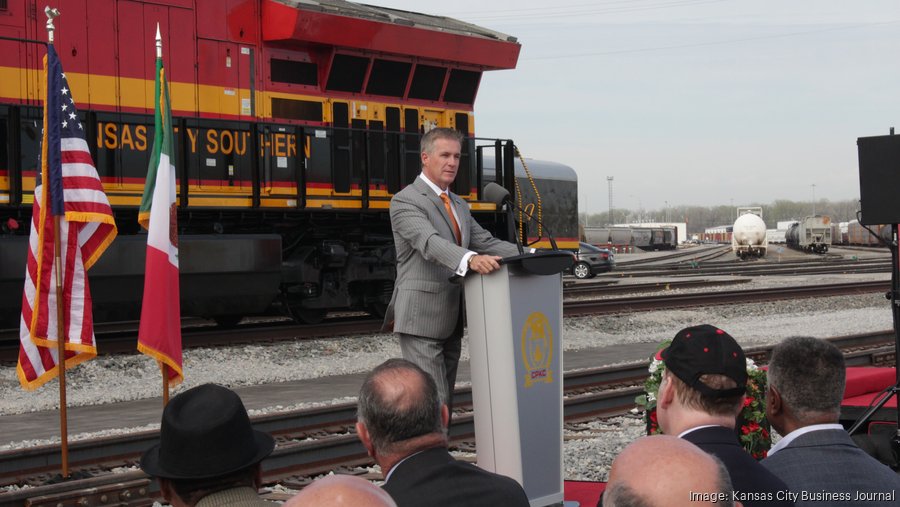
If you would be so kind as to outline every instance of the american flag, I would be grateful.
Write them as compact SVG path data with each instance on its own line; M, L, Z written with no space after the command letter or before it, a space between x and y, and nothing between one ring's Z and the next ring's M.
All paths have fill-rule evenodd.
M67 368L96 356L90 292L86 273L116 236L117 230L111 208L90 155L83 125L79 119L71 91L52 43L44 60L46 80L40 170L36 182L20 327L20 350L17 370L20 382L25 389L33 390L58 375L58 301L62 304L62 331L65 343L65 362ZM57 241L59 245L62 278L61 293L57 293L56 280L55 250ZM55 231L55 216L59 216L59 230Z

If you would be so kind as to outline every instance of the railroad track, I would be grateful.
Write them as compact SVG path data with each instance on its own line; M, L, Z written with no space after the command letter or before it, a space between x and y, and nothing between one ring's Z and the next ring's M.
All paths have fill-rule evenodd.
M618 285L614 280L605 280L569 285L564 288L564 297L593 295L604 296L617 294L630 293L664 291L689 288L702 288L743 284L748 283L750 279L711 280L701 279L699 280L680 280Z
M673 264L684 261L685 258L690 258L698 260L705 260L717 258L731 251L731 247L716 246L710 247L701 247L686 249L669 254L637 259L625 260L616 263L617 268L622 268L629 269L633 267L650 265Z
M852 260L822 260L815 262L774 262L770 261L756 262L736 262L732 261L693 263L684 263L656 266L641 266L619 269L603 277L667 276L730 275L752 276L759 275L767 276L778 275L845 273L855 273L890 272L890 259L874 259Z
M158 439L158 431L146 431L127 435L75 442L70 445L69 455L71 469L86 477L47 485L46 480L59 468L59 447L54 445L0 452L0 488L15 484L20 487L0 494L0 507L27 505L38 506L78 506L110 504L139 506L150 505L156 493L155 484L139 470L122 468L133 466L143 451ZM278 444L276 450L262 463L264 483L278 483L296 490L309 482L309 477L335 470L352 472L353 468L372 464L352 430L356 415L355 403L340 403L332 406L253 417L255 428L275 435ZM648 361L640 361L628 365L603 367L566 373L564 377L564 418L569 422L625 414L634 407L634 398L643 392L642 384L647 374ZM885 331L830 339L844 351L848 365L887 364L894 362L893 331ZM471 389L459 388L454 396L461 410L455 410L450 434L452 443L471 442L474 432L474 415L471 411ZM753 347L746 350L747 355L760 363L766 363L770 347Z
M722 291L709 293L671 294L591 300L564 301L564 312L565 316L594 315L726 304L747 303L813 297L862 294L889 290L889 281L867 281L824 285ZM284 321L259 324L246 324L230 329L214 327L189 327L182 330L183 347L215 346L292 340L301 336L305 339L347 336L358 334L371 334L379 332L382 324L380 319L360 317L354 318L333 319L317 325L302 325ZM100 354L133 353L136 349L136 332L132 331L97 332L98 348ZM0 335L0 363L15 364L18 352L18 337L10 331ZM596 293L602 294L607 293L605 289L595 289Z
M819 285L813 286L786 287L759 289L733 290L707 293L680 294L649 296L641 296L600 300L578 301L569 301L564 304L563 310L565 316L594 315L689 307L762 302L797 298L860 294L885 291L889 289L889 281L861 282Z

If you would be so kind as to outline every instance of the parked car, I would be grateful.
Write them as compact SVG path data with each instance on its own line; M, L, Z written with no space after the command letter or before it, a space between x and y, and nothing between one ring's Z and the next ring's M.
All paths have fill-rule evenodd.
M581 279L591 278L600 273L611 271L615 265L614 253L608 249L599 247L586 243L582 242L576 257L576 261L570 271L576 278Z

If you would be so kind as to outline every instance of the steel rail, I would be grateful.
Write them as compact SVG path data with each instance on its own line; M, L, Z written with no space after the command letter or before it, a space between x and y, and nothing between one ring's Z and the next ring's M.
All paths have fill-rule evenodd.
M784 287L765 289L753 289L707 293L673 294L584 301L564 301L564 314L568 316L583 315L594 315L697 306L768 301L817 296L859 294L888 289L888 281L870 281L795 287ZM261 325L247 324L231 329L224 329L208 327L193 327L183 329L183 348L203 346L224 345L294 339L301 336L305 339L378 333L381 328L382 320L369 318L352 319L337 319L317 325L308 325L280 322ZM104 354L134 352L136 348L136 333L117 332L110 336L104 335L98 337L99 351ZM0 361L7 363L15 362L18 355L18 337L3 339L0 335Z
M800 298L863 294L872 292L885 291L889 288L889 281L867 281L861 282L809 286L738 290L707 293L677 294L657 296L643 296L602 300L582 301L569 301L564 304L563 310L565 316L595 315L675 308L729 304L740 304Z
M255 428L274 434L278 440L278 448L262 463L265 482L290 481L303 485L304 476L324 473L339 466L368 465L370 461L351 429L355 418L355 403L341 403L333 406L253 417ZM647 374L648 360L630 364L570 372L564 374L564 417L568 422L627 413L634 405L634 398L643 392L642 384ZM156 487L139 469L23 489L0 494L0 507L27 504L37 506L114 504L125 505L150 505ZM130 464L159 437L156 431L146 431L139 434L105 438L74 443L70 458L95 462ZM15 477L30 473L28 469L36 463L39 471L58 464L59 446L43 446L34 448L0 453L0 477L7 483ZM858 365L863 357L886 353L894 338L892 330L874 333L837 337L831 339L840 349L852 351ZM474 432L473 413L455 414L450 434L453 441L470 440ZM763 362L768 358L769 346L747 348L747 355ZM471 403L471 388L459 388L455 395L465 407ZM596 392L584 392L592 388L606 388ZM328 435L320 438L319 430ZM869 353L860 352L868 347Z

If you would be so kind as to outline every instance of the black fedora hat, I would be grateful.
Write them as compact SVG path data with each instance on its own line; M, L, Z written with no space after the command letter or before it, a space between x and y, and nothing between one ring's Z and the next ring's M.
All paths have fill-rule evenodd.
M202 479L226 475L256 464L272 452L274 448L274 440L270 435L253 429L245 408L239 396L227 388L213 384L204 384L181 393L173 398L164 409L160 431L160 442L144 453L140 463L141 470L152 476L173 479Z

